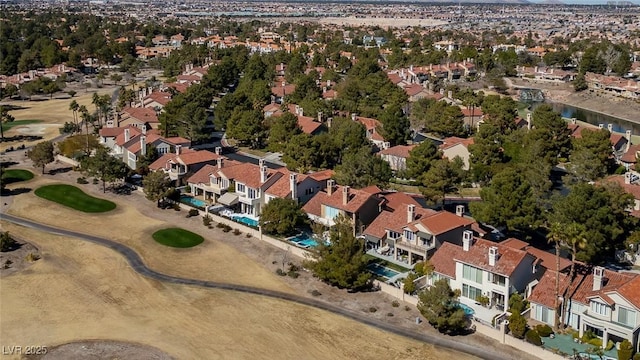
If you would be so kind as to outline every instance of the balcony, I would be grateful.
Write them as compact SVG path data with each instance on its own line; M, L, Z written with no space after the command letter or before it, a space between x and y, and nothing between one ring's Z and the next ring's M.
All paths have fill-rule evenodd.
M434 242L429 242L424 245L417 245L412 242L403 239L403 238L399 238L395 240L396 247L401 249L410 251L414 253L422 254L426 254L426 252L434 248Z

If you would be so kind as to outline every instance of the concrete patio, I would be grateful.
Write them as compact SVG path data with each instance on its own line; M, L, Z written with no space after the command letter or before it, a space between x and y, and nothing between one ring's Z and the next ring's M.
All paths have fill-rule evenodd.
M578 354L588 354L588 350L593 348L593 345L587 344L576 343L571 335L565 334L556 334L554 338L546 337L542 338L543 345L547 350L556 349L566 354L573 355L575 349ZM617 351L615 347L613 349L604 352L604 359L617 359ZM596 355L591 355L591 358L600 360L600 357Z
M503 312L494 308L490 308L484 307L477 303L476 301L460 296L458 300L461 303L468 306L473 309L475 313L473 317L478 319L482 322L486 324L491 324L494 317L498 315L503 313Z

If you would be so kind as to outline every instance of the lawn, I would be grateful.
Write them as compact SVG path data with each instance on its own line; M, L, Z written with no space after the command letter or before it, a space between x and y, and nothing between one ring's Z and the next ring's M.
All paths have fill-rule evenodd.
M17 169L9 169L7 170L2 170L1 180L0 181L5 184L10 184L18 182L25 181L33 179L34 175L33 173L27 170Z
M2 123L2 131L6 131L14 127L38 123L42 122L42 120L36 120L30 119L32 120L17 120L10 122L6 122Z
M160 230L156 231L152 236L154 240L161 244L172 247L179 248L187 248L192 247L198 245L204 241L203 237L199 235L183 229L179 228L167 228Z
M38 188L35 192L37 196L86 213L98 213L110 211L116 208L116 204L110 201L94 197L87 194L75 186L60 184L48 185Z

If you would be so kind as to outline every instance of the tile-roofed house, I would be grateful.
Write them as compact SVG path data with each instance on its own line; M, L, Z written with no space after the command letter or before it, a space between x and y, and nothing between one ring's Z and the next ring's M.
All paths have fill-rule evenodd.
M618 272L598 267L585 266L580 264L577 268L575 277L571 280L566 271L559 274L560 281L559 294L561 298L562 322L578 331L581 337L585 331L591 331L603 340L603 348L610 339L614 344L626 339L632 343L635 351L640 350L639 338L640 328L640 275L633 273ZM533 289L528 299L531 305L531 318L553 326L556 311L554 307L556 270L547 270L538 283Z
M468 171L469 165L470 153L468 147L474 143L474 138L469 138L449 137L444 139L442 144L439 147L443 154L443 157L448 159L453 160L456 156L461 158L464 164L463 169Z
M312 221L328 226L333 226L335 218L339 215L347 216L352 222L354 226L354 233L359 233L363 226L369 225L379 213L379 206L381 201L376 196L364 191L343 186L336 186L333 180L328 180L326 189L318 192L302 207Z
M265 189L264 193L265 195L264 204L275 198L289 198L293 199L297 202L303 204L307 202L318 192L324 187L322 182L316 180L308 175L295 173L283 168L276 170L283 174L275 182Z
M444 242L433 255L430 260L434 267L434 272L429 281L430 282L443 278L447 279L452 289L460 290L462 298L468 299L471 303L475 303L480 296L486 296L490 301L489 306L503 311L511 294L515 292L524 292L531 284L535 280L542 276L542 269L537 266L538 259L524 250L507 246L487 240L474 238L471 230L465 230L457 244L453 242Z
M360 123L365 126L366 136L371 142L381 150L390 147L390 145L381 135L378 130L383 125L377 119L362 117L356 115L352 112L351 117L352 120Z
M632 195L634 199L634 202L630 210L632 215L640 217L640 178L634 173L629 171L622 175L612 175L602 180L601 183L605 184L608 183L613 183L617 184L627 193Z
M532 255L540 260L539 264L547 269L556 269L556 258L555 254L536 248L532 246L528 243L518 239L512 238L508 238L499 243L502 245L526 251ZM561 256L557 259L558 261L558 267L561 272L569 268L571 264L571 261Z
M143 106L147 108L156 109L162 109L167 103L171 101L171 97L172 97L171 93L162 91L153 91L143 99Z
M622 155L627 148L627 144L629 144L630 140L631 132L629 131L624 135L613 132L613 124L608 124L607 130L610 132L610 140L613 148L612 152L620 156ZM598 127L590 126L586 126L580 125L576 123L575 119L572 120L568 127L571 131L571 136L578 139L582 137L582 133L585 131L597 131L604 128L604 125L602 124Z
M276 103L282 103L283 100L285 96L292 94L295 90L297 85L293 84L287 84L283 81L280 85L275 86L271 88L272 95L276 98L274 99Z
M414 149L417 145L395 145L397 146L390 147L379 152L378 155L389 164L392 170L397 171L401 171L406 169L406 161L409 156L410 151Z
M631 145L629 142L628 145L623 153L617 161L622 164L627 170L635 169L636 170L640 170L640 166L638 169L635 164L640 160L640 144Z
M156 110L149 108L138 107L138 108L129 107L125 107L122 111L122 113L118 121L117 127L123 127L128 125L132 125L141 128L146 127L146 129L154 129L158 127L160 123L157 116Z
M179 182L184 178L188 178L192 174L196 172L206 165L215 165L223 156L206 150L199 150L183 149L178 145L173 153L166 153L149 165L149 169L153 171L157 171L161 170L168 174L170 179Z
M462 108L461 111L464 117L464 124L472 128L476 128L484 119L484 114L480 107L474 107L470 108Z

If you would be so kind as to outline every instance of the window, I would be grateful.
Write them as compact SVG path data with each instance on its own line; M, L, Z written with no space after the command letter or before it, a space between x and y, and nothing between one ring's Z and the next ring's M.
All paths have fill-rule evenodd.
M388 230L387 233L388 233L388 237L392 239L396 239L400 237L401 235L400 233L393 231Z
M591 301L591 309L594 313L602 315L608 315L608 309L609 307L605 304L595 301Z
M547 307L541 306L537 305L539 306L536 306L536 320L549 324L550 315L550 311Z
M237 183L236 186L236 192L243 193L245 192L245 186L246 185Z
M632 327L635 327L636 321L636 311L621 307L618 307L618 322Z
M489 281L494 284L501 285L499 286L504 286L506 282L506 278L503 276L497 274L489 273Z
M409 241L413 241L415 237L415 234L409 230L404 230L404 235L405 239Z
M482 284L482 275L483 271L482 270L469 265L463 264L463 278L469 280L473 281L477 283Z
M463 296L470 299L475 300L481 296L482 296L482 292L481 289L476 288L472 286L465 284L463 284L462 295Z
M340 210L339 209L327 206L325 206L325 218L333 220L334 218L340 214Z
M305 195L310 195L314 193L314 189L312 188L307 189L305 191Z
M254 199L258 198L258 191L252 188L248 188L248 195L249 199Z

